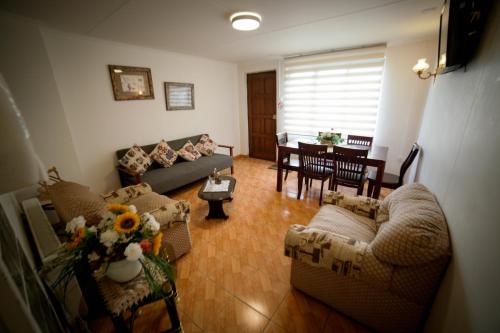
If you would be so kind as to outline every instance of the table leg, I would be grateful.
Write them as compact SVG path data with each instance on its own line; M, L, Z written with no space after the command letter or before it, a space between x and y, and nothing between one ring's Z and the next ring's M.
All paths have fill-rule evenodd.
M278 147L278 152L277 171L277 179L276 188L277 192L281 192L282 191L283 171L283 162L284 154L283 150Z
M173 292L171 294L164 298L164 301L166 305L171 324L171 328L166 332L173 333L181 332L183 331L181 323L179 317L176 305L176 294L177 293Z
M377 166L377 171L374 189L373 194L373 198L378 199L380 194L383 177L385 169L385 161L380 161Z
M209 205L209 212L207 216L206 215L206 219L226 219L230 218L225 213L223 209L223 201L221 200L217 200L213 201L208 201Z

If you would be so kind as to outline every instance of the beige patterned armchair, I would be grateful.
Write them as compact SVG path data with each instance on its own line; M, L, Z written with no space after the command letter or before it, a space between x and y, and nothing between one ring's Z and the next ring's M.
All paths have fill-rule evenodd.
M66 223L79 216L83 216L89 225L98 223L105 212L107 203L117 203L129 205L135 205L139 214L150 212L160 224L163 235L163 247L167 251L169 259L173 261L189 251L192 246L188 225L190 217L190 202L183 200L174 200L154 192L148 184L143 183L126 187L101 195L94 193L86 186L73 182L62 180L55 168L51 168L48 172L51 183L41 182L39 191L41 200L50 200L62 222Z
M324 201L329 204L323 206L307 227L300 225L291 225L285 238L285 255L292 258L291 283L297 288L372 328L382 332L414 332L420 328L450 258L449 236L444 216L433 195L422 184L408 184L394 191L382 201L364 197L349 197L337 192L326 193Z

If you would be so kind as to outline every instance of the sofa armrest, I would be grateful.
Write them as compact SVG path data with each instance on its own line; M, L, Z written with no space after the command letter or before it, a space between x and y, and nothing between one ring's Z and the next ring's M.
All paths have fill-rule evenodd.
M323 202L338 206L349 210L358 215L364 216L375 220L379 212L381 201L373 198L362 196L353 196L347 195L337 191L327 191L324 196Z
M101 194L101 197L108 203L113 203L124 204L128 202L132 199L136 198L147 193L153 192L150 185L146 183L142 183L135 185L127 186L105 194Z
M185 200L181 200L175 201L165 204L156 209L148 212L154 216L157 221L160 225L162 229L167 229L179 223L189 223L190 219L190 202Z
M120 165L119 165L115 168L117 168L122 186L126 186L130 184L134 185L142 183L142 175L138 173L135 173L127 169Z
M344 276L359 277L363 258L368 248L368 243L350 238L345 236L296 224L290 226L285 238L285 255L315 267L322 267Z
M229 149L230 156L234 156L233 155L234 146L230 145L228 145L218 144L218 147L227 148Z

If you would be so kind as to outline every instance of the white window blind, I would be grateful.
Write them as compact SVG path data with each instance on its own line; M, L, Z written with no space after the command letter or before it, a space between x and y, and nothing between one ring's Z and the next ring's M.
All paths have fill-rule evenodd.
M304 56L285 59L283 63L283 91L284 117L283 122L284 130L291 133L307 135L316 135L321 131L333 129L345 136L349 134L373 136L376 123L385 57L385 47L381 46L318 55Z

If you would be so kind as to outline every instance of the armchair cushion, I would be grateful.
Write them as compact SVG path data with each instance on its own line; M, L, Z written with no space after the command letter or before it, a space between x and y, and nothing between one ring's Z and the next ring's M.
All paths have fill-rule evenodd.
M423 185L414 183L402 186L386 197L381 206L379 220L379 229L376 237L370 245L373 252L380 260L396 265L421 265L449 255L449 239L447 227L443 213L432 193Z
M346 276L359 277L363 258L368 248L368 243L333 233L296 224L289 227L285 240L285 255L299 261L304 262L312 266L322 267L335 272L338 274Z
M123 188L118 189L102 195L100 196L108 203L114 203L123 204L127 203L131 200L147 193L153 192L150 185L146 183L140 183L140 184L128 186Z
M334 191L329 191L325 194L323 202L333 204L351 211L358 215L365 216L372 219L376 219L379 209L380 205L380 201L369 197L359 196L350 196L340 192Z
M368 243L372 241L376 233L376 228L373 220L363 216L358 215L346 209L332 205L323 205L319 212L314 217L309 224L308 227L330 232L366 242Z

